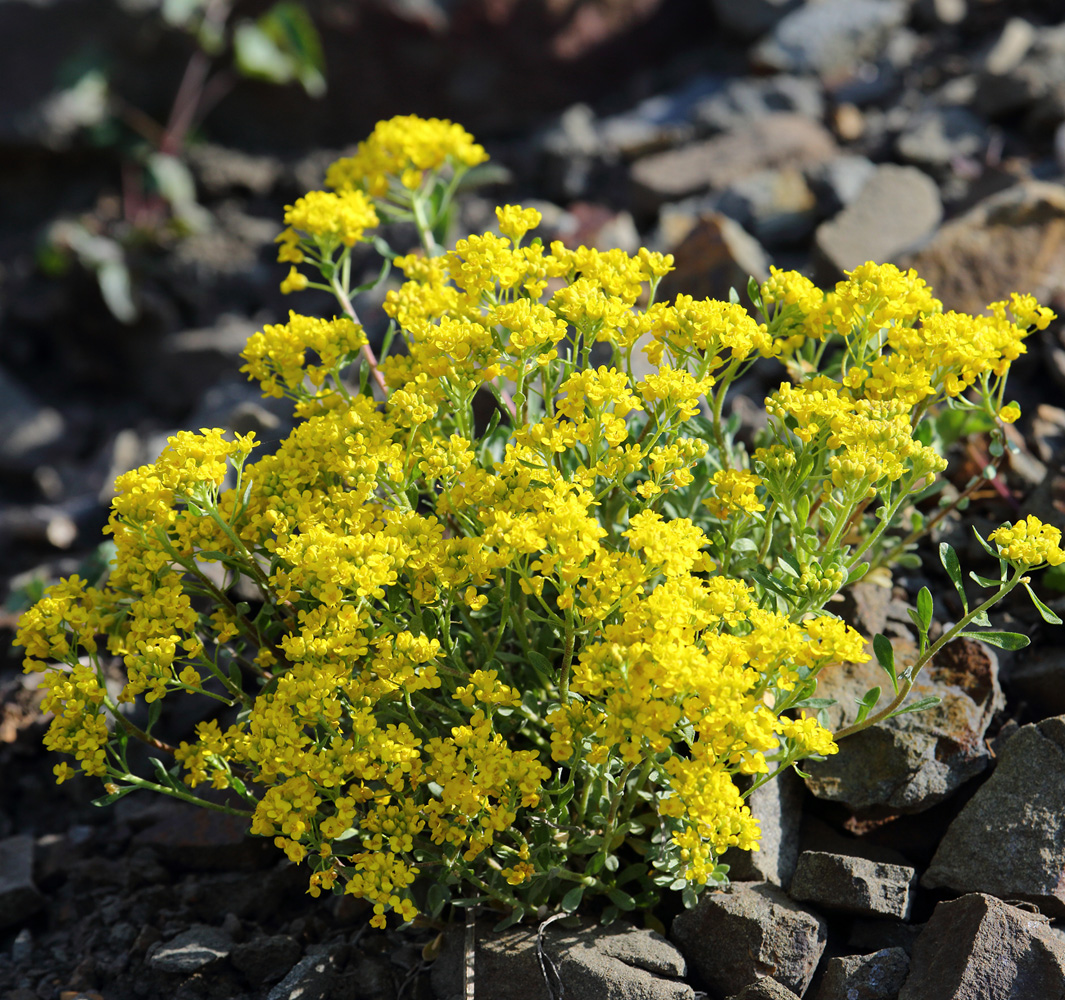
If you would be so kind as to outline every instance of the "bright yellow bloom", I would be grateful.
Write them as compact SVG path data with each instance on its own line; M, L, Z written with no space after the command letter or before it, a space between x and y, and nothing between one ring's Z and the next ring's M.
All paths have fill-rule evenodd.
M1043 522L1033 515L1029 515L1023 520L1005 524L989 534L989 540L994 541L1001 557L1018 566L1031 567L1044 565L1058 566L1065 562L1065 551L1061 546L1062 530Z

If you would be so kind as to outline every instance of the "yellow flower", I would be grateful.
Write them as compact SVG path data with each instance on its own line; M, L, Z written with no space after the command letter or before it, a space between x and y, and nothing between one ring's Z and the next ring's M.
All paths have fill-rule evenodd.
M1016 402L1012 402L1002 407L998 412L999 419L1008 424L1014 423L1019 419L1021 412L1020 406Z
M1028 515L1024 520L1005 524L991 532L989 539L995 542L1000 555L1009 562L1022 567L1034 567L1043 565L1058 566L1065 562L1065 551L1061 547L1062 534L1059 528L1044 523L1033 515Z

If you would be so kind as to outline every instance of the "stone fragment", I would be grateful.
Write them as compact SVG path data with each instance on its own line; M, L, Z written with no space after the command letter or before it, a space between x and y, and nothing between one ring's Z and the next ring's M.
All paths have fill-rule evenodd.
M1065 997L1065 943L1040 916L984 894L970 894L951 901L939 903L914 946L909 975L897 1000L1022 1000Z
M824 0L820 2L804 5L783 18L768 36L753 49L751 56L755 63L780 72L811 73L824 77L842 76L852 71L863 61L875 59L887 43L892 32L904 23L908 14L908 5L900 0Z
M909 957L902 948L887 948L872 954L836 957L827 960L825 971L813 1000L895 1000L906 978L909 968Z
M735 219L765 245L794 244L812 232L818 220L816 198L800 170L789 167L776 170L758 171L731 184L718 200L718 206L721 212Z
M762 78L733 78L719 92L696 103L692 112L695 123L716 131L728 131L745 125L755 119L777 112L794 112L816 121L822 120L824 113L823 89L816 78L778 74Z
M1008 299L1010 293L1022 288L1046 303L1065 290L1065 185L1026 179L981 201L963 215L944 224L926 246L899 259L899 266L916 268L948 309L980 314L990 302Z
M0 472L29 471L43 456L45 452L53 449L62 442L66 429L66 422L57 410L44 404L32 393L0 367Z
M1030 901L1051 917L1065 917L1065 715L1022 727L1001 749L994 772L952 822L920 883L928 888L947 887L958 892L987 893L1006 899Z
M798 1000L797 995L771 977L763 977L745 987L728 1000Z
M862 189L876 171L876 165L866 157L858 155L843 155L807 170L807 177L811 188L818 200L820 210L824 216L832 216L851 203L861 194Z
M308 954L294 966L281 982L277 983L266 996L266 1000L330 1000L337 995L335 991L339 976L340 962L339 948L326 946L312 954Z
M664 277L659 287L659 300L669 300L680 294L687 294L699 299L706 297L728 301L730 287L744 292L751 275L760 282L769 277L769 258L760 244L735 221L721 214L696 215L693 221L688 211L671 212L667 209L662 212L661 228L664 236L669 232L685 232L677 242L666 239L666 248L674 255L674 270Z
M907 700L907 704L925 696L939 696L941 703L925 711L901 715L871 727L843 741L838 753L821 761L806 762L807 786L817 798L843 802L852 809L913 813L922 811L939 802L986 767L990 756L983 739L994 714L1005 704L998 680L998 660L993 649L967 639L951 643L922 671ZM852 719L854 702L875 685L889 690L888 678L873 659L862 665L846 664L819 679L819 696L838 700L828 711L832 728ZM913 661L914 650L895 640L896 665L900 671Z
M696 906L679 914L673 921L671 935L704 985L710 990L724 996L732 995L762 977L771 976L800 997L808 987L827 940L827 926L819 916L797 905L780 888L768 883L734 883L728 890L709 892L703 895Z
M252 982L261 983L272 982L284 976L299 960L302 952L299 944L293 937L283 935L258 936L234 946L230 958L231 963Z
M1054 27L1038 26L1018 17L1007 22L998 39L988 52L979 75L973 103L977 110L990 117L1000 117L1028 110L1040 117L1038 105L1045 103L1052 105L1060 103L1065 86L1065 24Z
M1035 452L1042 461L1048 463L1057 459L1060 464L1065 464L1065 409L1047 404L1039 404L1030 425L1030 438Z
M805 789L801 779L790 769L773 781L755 790L746 801L758 822L762 833L758 851L741 851L736 848L729 849L721 859L730 866L729 876L732 881L766 881L788 889L799 854L801 807Z
M232 950L233 942L222 929L197 924L168 941L160 944L149 951L148 963L155 971L177 974L188 974L202 970L226 958Z
M832 281L866 261L891 262L927 241L936 230L942 218L943 208L936 185L930 177L916 168L885 164L880 166L862 187L858 195L834 218L822 224L817 230L815 244L820 264Z
M914 116L896 140L896 148L903 159L920 166L945 167L957 158L974 157L982 152L988 141L987 124L981 117L964 107L932 107Z
M30 836L19 835L0 840L0 929L21 924L44 906L45 900L33 882L34 842Z
M830 133L818 123L798 114L775 112L726 133L679 148L638 159L630 168L633 196L639 208L650 212L666 202L679 200L708 190L721 190L758 170L789 166L800 168L827 161L837 154L836 144Z
M722 89L722 79L719 75L698 74L677 89L652 96L641 101L629 110L602 118L596 125L603 155L632 159L689 141L694 135L694 110Z
M688 972L683 956L668 940L650 930L614 925L606 928L591 925L572 930L555 926L545 929L542 947L556 967L566 997L575 1000L623 1000L631 996L644 1000L691 1000L695 993L688 984L678 981ZM537 928L517 928L496 934L488 923L478 927L475 970L478 993L499 1000L551 1000L537 954ZM462 997L464 929L457 929L445 937L444 947L431 969L432 988L439 1000L458 1000Z
M805 851L800 856L788 895L799 902L809 902L824 908L859 916L876 916L908 919L911 909L913 891L916 887L916 873L913 868L870 861L863 858L824 852Z

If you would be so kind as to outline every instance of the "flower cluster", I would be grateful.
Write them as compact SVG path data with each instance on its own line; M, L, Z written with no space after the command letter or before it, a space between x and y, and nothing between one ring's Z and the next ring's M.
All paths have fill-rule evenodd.
M946 314L920 279L889 266L863 265L826 294L799 275L775 272L756 294L760 318L736 303L654 298L671 258L525 241L540 213L511 205L498 209L498 230L459 240L449 252L394 257L404 280L386 294L383 308L406 348L375 361L350 305L350 249L401 202L427 228L427 204L445 202L453 172L476 165L485 154L458 125L409 117L381 124L353 157L333 164L326 181L337 193L313 192L287 208L280 259L317 270L347 315L329 320L295 314L249 339L243 370L269 395L293 399L298 423L276 449L252 462L255 440L211 430L176 435L157 462L121 476L110 519L117 557L101 589L74 577L55 586L21 620L27 670L42 670L54 719L46 742L107 782L112 798L148 786L194 801L201 784L229 794L226 807L311 870L309 892L344 891L372 901L376 926L393 910L405 919L471 891L510 906L513 920L546 904L575 909L584 893L606 896L616 910L651 906L662 886L694 892L725 875L717 860L727 848L756 849L759 828L745 801L750 790L801 760L837 752L833 736L808 709L820 672L869 658L863 638L827 609L829 599L878 559L890 564L896 516L946 465L927 424L938 407L968 405L999 414L1006 368L1048 313L1026 297L992 307L990 319ZM762 357L783 359L793 376L765 401L770 421L749 462L722 416L727 389ZM1027 566L1063 561L1059 533L1031 518L991 535L1005 559ZM215 709L179 747L162 744L152 727L180 698L213 699ZM174 763L151 781L128 772L124 748L128 738L145 739ZM124 664L126 686L110 694L102 674L109 661ZM120 705L150 704L144 729ZM639 378L632 367L638 351L652 368Z

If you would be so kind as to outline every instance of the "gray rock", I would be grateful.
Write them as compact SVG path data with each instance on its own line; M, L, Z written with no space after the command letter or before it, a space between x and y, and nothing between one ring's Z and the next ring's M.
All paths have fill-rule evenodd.
M302 950L298 942L288 935L256 936L248 941L234 946L230 959L233 966L246 975L249 981L258 983L273 982L287 973L300 958Z
M862 858L831 853L807 851L800 855L788 894L797 901L814 903L827 909L860 916L878 916L908 919L912 904L912 894L916 886L916 873L913 868L870 861Z
M722 25L743 38L749 40L756 39L770 30L787 14L799 6L804 0L712 0L713 9Z
M688 970L680 952L662 936L650 930L615 925L609 927L585 926L571 931L556 925L545 929L543 940L544 953L554 964L567 998L575 1000L689 1000L695 991L680 980ZM496 1000L547 1000L551 997L537 955L537 928L518 928L495 934L487 923L478 927L475 969L477 991ZM457 928L446 936L443 948L431 971L432 988L439 1000L457 1000L462 997L464 930Z
M634 198L644 210L656 209L665 202L675 201L709 190L721 191L757 170L788 166L801 168L832 159L836 154L836 144L830 133L819 124L797 114L775 112L727 133L680 148L642 158L634 163L630 170Z
M1065 289L1065 246L1059 235L1061 220L1065 218L1065 185L1026 179L981 201L969 211L945 224L923 249L898 261L900 266L913 267L930 284L947 309L980 314L990 302L1008 299L1010 293L1022 288L1045 303Z
M295 965L282 981L275 985L267 995L266 1000L329 1000L337 994L334 992L339 976L340 961L338 951L326 947L316 953L307 955Z
M269 194L283 173L282 163L273 157L257 155L209 143L199 143L190 146L185 154L203 192L216 198L238 191L261 195Z
M1041 917L984 894L973 894L939 904L915 944L909 975L899 995L899 1000L986 1000L1062 1000L1065 996L1065 944Z
M729 890L709 892L703 895L695 907L680 914L674 919L670 934L706 988L728 997L768 974L800 997L807 990L826 943L827 933L826 924L819 916L797 905L779 888L768 883L734 883Z
M838 753L822 761L807 762L807 786L816 797L845 803L854 810L878 809L906 813L920 812L941 801L987 766L989 754L983 740L993 715L1005 704L998 680L998 662L994 650L965 639L948 645L921 673L906 702L933 695L942 701L927 711L905 714L875 725L844 740ZM819 696L835 698L839 704L828 710L831 725L836 729L844 720L843 710L874 686L885 686L887 679L874 660L860 665L846 664L819 680ZM894 644L898 670L913 662L914 651L898 639Z
M990 117L998 117L1023 111L1040 101L1054 98L1065 86L1065 24L1054 28L1038 27L1021 18L1012 18L1004 27L998 39L987 53L978 80L974 103L975 109Z
M896 148L903 159L915 164L934 167L946 167L956 158L975 157L983 151L988 141L987 124L981 117L964 107L932 107L915 115L897 139Z
M1043 462L1060 461L1060 456L1065 456L1065 409L1045 404L1039 404L1030 425L1030 436L1035 452Z
M233 943L228 934L220 929L201 924L197 924L168 941L160 944L150 951L147 963L156 971L177 974L188 974L202 970L225 959L232 951Z
M876 172L877 166L866 157L858 155L842 155L823 164L817 165L807 171L807 179L819 203L819 209L824 216L833 216L858 198L864 186Z
M902 254L915 249L931 237L942 219L943 207L933 179L916 168L886 164L878 167L851 203L839 215L817 228L816 250L829 273L838 277L844 272L871 260L880 263L894 261Z
M814 1000L895 1000L907 976L910 962L907 954L902 948L887 948L872 954L829 958Z
M34 841L30 836L19 835L0 840L0 929L21 924L44 906L45 900L33 882Z
M718 199L719 210L738 221L762 243L766 245L795 243L809 235L818 222L817 200L800 170L789 167L780 169L760 171L734 182Z
M797 995L772 978L764 977L745 987L728 1000L798 1000Z
M742 126L757 118L779 112L794 112L815 120L821 120L824 115L823 88L817 78L778 74L763 78L734 78L717 93L698 102L692 112L695 123L717 131L728 131Z
M678 89L646 98L630 110L603 118L596 125L603 153L630 159L690 140L694 133L694 109L708 100L722 89L721 77L702 74L694 77Z
M1065 715L1022 727L1002 748L993 774L966 805L948 829L920 883L928 888L947 887L959 892L983 892L1007 899L1034 902L1046 915L1065 917Z
M826 77L846 74L864 61L875 58L884 47L893 31L906 22L908 6L900 0L822 0L822 2L805 5L789 14L777 24L770 35L755 47L751 57L756 63L782 72L811 73Z
M757 789L747 800L753 815L759 822L762 835L758 850L749 852L731 848L722 856L722 861L730 866L729 876L732 881L766 881L787 888L794 873L799 851L801 805L805 790L801 779L790 769L773 781Z

